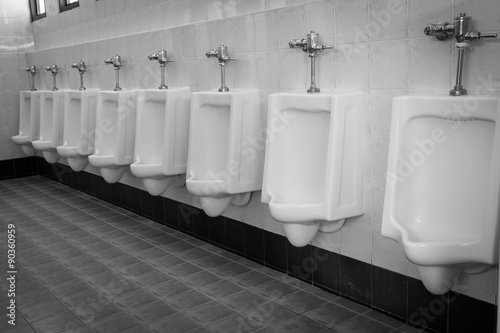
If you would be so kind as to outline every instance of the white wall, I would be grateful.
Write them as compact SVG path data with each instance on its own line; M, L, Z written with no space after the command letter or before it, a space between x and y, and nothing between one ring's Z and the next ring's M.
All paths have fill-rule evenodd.
M500 32L500 2L496 0L467 1L463 0L335 0L331 1L299 0L169 0L80 0L80 8L58 14L57 0L47 0L48 18L34 23L35 52L27 55L27 64L41 65L55 62L64 67L59 79L62 87L76 89L79 83L77 72L66 66L83 58L92 70L86 74L87 86L111 90L114 85L113 69L102 61L118 52L128 64L121 71L122 87L127 88L157 88L159 79L158 64L147 60L147 55L165 47L175 62L168 66L167 85L172 86L189 86L194 90L215 89L219 84L218 67L215 60L205 58L205 52L221 43L228 45L231 54L239 59L227 67L227 85L234 88L259 88L262 92L262 109L265 114L268 93L304 88L308 86L308 59L303 52L288 49L288 41L293 38L301 38L312 29L321 34L322 43L336 46L334 50L323 52L318 59L318 85L323 89L335 88L363 90L366 96L365 131L365 215L348 221L341 231L335 234L319 234L313 241L314 245L403 274L418 278L416 267L408 262L398 244L380 235L390 128L391 102L394 96L449 89L453 85L456 59L453 41L440 42L423 34L425 24L452 20L460 11L472 16L473 29ZM494 93L500 93L500 39L474 44L474 50L466 54L464 81L471 94L484 79L491 80ZM250 204L243 208L231 207L224 215L282 235L282 225L271 218L267 206L260 203L260 192L254 194ZM466 286L458 291L495 304L497 269L481 275L463 277L459 284ZM200 207L197 202L185 189L170 188L165 196ZM51 79L49 73L37 76L39 86L50 87ZM122 182L141 187L142 183L128 174Z
M28 1L18 1L0 0L0 160L5 160L24 156L20 148L13 144L10 138L14 135L18 135L19 118L18 120L19 98L19 91L25 88L26 69L25 52L30 52L34 50L33 36L29 12Z

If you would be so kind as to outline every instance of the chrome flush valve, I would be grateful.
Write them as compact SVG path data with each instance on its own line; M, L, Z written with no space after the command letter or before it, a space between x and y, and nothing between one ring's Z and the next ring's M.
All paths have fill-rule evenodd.
M121 56L117 54L112 57L104 61L106 65L107 64L112 64L116 70L118 70L123 66L126 64L121 61Z
M167 85L165 83L165 68L168 62L173 62L173 60L172 59L168 59L167 56L167 51L162 48L161 50L154 54L148 56L149 61L150 60L156 60L160 63L161 75L161 83L159 89L168 89Z
M437 24L428 24L424 29L424 34L430 36L435 36L437 40L443 41L448 39L453 36L454 36L458 44L459 43L470 41L473 42L480 40L482 38L496 38L498 34L494 33L483 33L475 31L469 31L469 22L471 18L470 16L466 16L466 13L460 13L460 15L454 18L454 23L445 22L441 22Z
M333 49L333 46L326 46L319 43L319 34L313 31L306 35L306 38L298 39L294 39L291 41L289 43L290 48L301 48L305 52L309 53L309 57L316 57L318 52L320 52L326 49Z
M318 55L318 52L321 52L326 49L333 49L333 46L326 46L319 43L319 34L313 31L306 35L306 38L298 39L294 39L289 42L289 47L293 49L294 48L299 48L306 52L311 59L311 84L307 91L309 93L313 93L320 92L320 88L316 87L315 80L315 59Z
M122 89L119 84L119 72L121 68L121 67L125 66L125 63L121 61L121 56L117 54L112 57L104 61L105 64L109 64L114 66L115 71L116 75L116 84L114 90L115 91L121 91Z
M225 84L225 65L230 61L235 60L237 59L233 57L229 57L227 48L224 44L220 44L215 50L211 50L206 52L206 56L209 58L213 58L211 57L217 58L221 67L221 87L219 88L219 92L222 92L229 91L229 89Z
M54 64L45 68L45 70L51 72L53 77L53 87L52 91L57 91L58 89L56 85L56 77L59 72L59 70L58 66L54 63Z
M470 46L468 42L475 42L483 38L497 38L497 33L483 33L475 31L469 31L469 25L470 17L463 13L460 14L460 15L454 18L454 23L444 22L436 24L428 24L424 29L424 34L430 36L435 36L439 41L444 41L454 36L456 40L456 46L458 50L458 55L457 70L456 83L453 89L449 92L451 96L458 96L467 95L467 90L462 85L462 76L463 66L464 50Z
M30 73L32 79L31 86L31 91L36 91L37 89L35 87L35 76L38 70L36 66L34 64L33 66L26 68L26 71Z
M83 60L79 60L81 61L72 64L71 67L77 69L79 73L80 77L80 86L79 90L84 91L82 90L87 90L85 89L83 77L84 73L88 71L87 67L84 61Z

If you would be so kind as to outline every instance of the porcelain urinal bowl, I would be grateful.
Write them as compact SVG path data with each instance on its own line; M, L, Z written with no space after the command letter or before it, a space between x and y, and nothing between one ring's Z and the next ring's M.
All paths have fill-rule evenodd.
M86 90L82 91L65 91L63 141L63 145L57 147L56 150L59 155L66 158L70 167L75 171L82 171L88 164L88 156L92 154L94 150L94 139L98 134L95 130L95 123L97 96L97 90Z
M427 289L433 294L444 294L453 286L455 278L461 273L480 273L498 263L498 238L500 179L500 133L498 99L492 97L458 96L407 96L394 98L385 198L382 225L382 235L397 241L401 244L408 259L418 266L422 281Z
M32 145L36 150L41 152L45 159L49 163L55 163L60 159L60 155L57 152L56 148L64 143L62 142L63 134L63 128L65 91L45 91L41 93L40 102L40 125L39 140L33 141Z
M252 191L261 190L263 150L258 142L262 135L260 109L260 98L258 90L235 90L227 92L220 92L214 91L193 93L191 97L191 114L189 136L188 165L186 179L186 185L189 192L199 197L200 203L206 214L213 217L221 215L231 203L238 206L243 206L248 203Z
M143 90L139 92L137 111L136 136L135 145L134 162L130 167L132 174L137 177L142 179L143 183L150 194L155 196L163 194L170 184L178 186L184 185L187 162L190 107L190 88L184 87L182 88L172 88L164 90Z
M89 156L89 163L93 166L99 169L102 176L108 183L115 183L120 179L133 161L136 125L137 91L100 91L97 95L97 108L95 134L94 149L94 154Z
M13 142L21 146L22 151L28 156L34 156L38 151L33 147L32 142L38 140L39 134L39 123L40 103L41 91L20 91L20 103L19 126L19 134L12 137Z
M364 159L363 92L326 92L311 94L304 92L270 94L268 112L268 133L262 193L262 202L268 204L271 216L278 221L283 222L284 230L288 239L294 246L301 247L309 244L319 230L326 232L337 232L342 226L346 218L363 215Z

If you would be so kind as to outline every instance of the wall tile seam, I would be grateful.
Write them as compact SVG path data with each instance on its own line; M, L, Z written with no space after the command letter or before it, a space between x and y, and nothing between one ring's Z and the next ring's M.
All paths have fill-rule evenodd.
M99 38L86 41L82 41L71 44L66 44L58 45L53 47L37 48L37 43L35 43L35 52L39 52L63 48L77 46L89 43L103 42L110 41L115 39L124 38L133 38L137 35L151 33L156 33L171 29L177 29L177 27L168 28L164 28L152 30L148 30L140 32L135 32L131 34L118 35L116 36L99 39ZM338 43L336 37L333 44L334 48L355 45L364 45L371 46L372 44L376 44L396 42L412 42L420 40L426 40L432 37L422 36L424 37L415 37L399 38L379 40L364 42L344 42ZM278 48L268 49L266 50L285 50L290 49L286 47ZM55 32L63 31L65 29L60 29ZM263 49L258 51L264 51ZM34 38L39 38L39 36Z

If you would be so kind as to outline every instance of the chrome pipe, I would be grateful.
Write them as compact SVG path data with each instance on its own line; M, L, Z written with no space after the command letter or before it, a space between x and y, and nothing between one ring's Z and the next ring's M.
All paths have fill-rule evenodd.
M450 90L449 94L452 96L460 96L467 95L467 91L462 85L463 62L464 58L464 48L459 48L458 51L457 71L456 76L456 82L454 88Z

